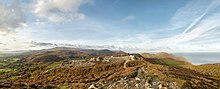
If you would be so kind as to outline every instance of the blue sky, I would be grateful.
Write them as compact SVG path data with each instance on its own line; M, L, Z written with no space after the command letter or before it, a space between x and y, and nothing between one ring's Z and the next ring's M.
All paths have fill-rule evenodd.
M106 49L104 48L122 50L129 52L156 52L160 51L175 52L220 51L220 33L219 28L220 24L220 0L142 0L9 0L11 1L4 0L0 0L0 11L4 13L0 13L0 51L4 51L38 49L54 47L60 46L64 46Z

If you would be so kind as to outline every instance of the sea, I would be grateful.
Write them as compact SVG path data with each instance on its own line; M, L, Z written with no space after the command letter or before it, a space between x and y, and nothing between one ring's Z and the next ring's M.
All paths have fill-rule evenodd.
M220 63L220 52L194 52L190 53L171 53L178 56L183 56L184 57L190 62L196 65L205 64L207 64Z

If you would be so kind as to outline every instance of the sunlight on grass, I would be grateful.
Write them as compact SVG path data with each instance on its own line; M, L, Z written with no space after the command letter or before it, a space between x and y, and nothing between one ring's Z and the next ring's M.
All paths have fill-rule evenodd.
M8 72L12 70L10 69L0 69L0 73L4 72Z
M53 68L61 65L63 62L55 62L53 63L46 67L49 68Z
M68 85L63 85L61 86L57 87L60 89L68 89Z

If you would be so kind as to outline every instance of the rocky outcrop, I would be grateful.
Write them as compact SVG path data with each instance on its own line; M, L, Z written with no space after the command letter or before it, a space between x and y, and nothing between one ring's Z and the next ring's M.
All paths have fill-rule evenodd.
M131 78L127 77L121 78L120 80L113 82L107 83L109 84L104 84L96 83L91 85L88 89L180 89L180 87L176 85L178 84L175 82L167 82L159 80L157 77L150 76L144 69L142 66L142 68L138 68L136 71L137 73L136 77Z

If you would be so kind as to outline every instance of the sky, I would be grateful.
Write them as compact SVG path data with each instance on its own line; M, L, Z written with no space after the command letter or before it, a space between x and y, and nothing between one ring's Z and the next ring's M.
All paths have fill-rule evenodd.
M0 0L0 52L24 50L36 50L55 47L77 47L82 48L103 49L122 50L128 52L206 52L220 52L220 0L142 0Z

